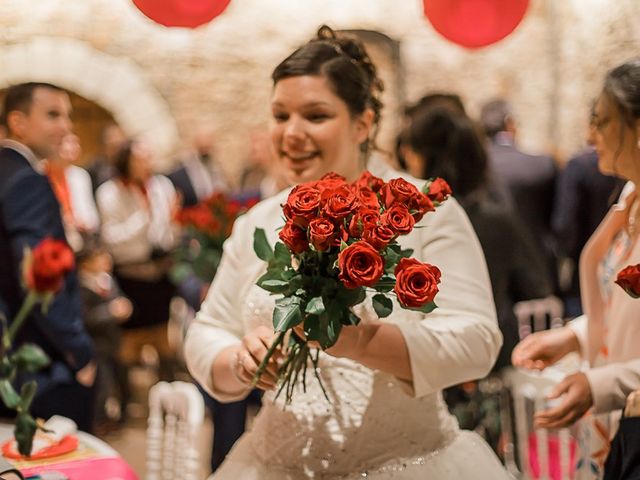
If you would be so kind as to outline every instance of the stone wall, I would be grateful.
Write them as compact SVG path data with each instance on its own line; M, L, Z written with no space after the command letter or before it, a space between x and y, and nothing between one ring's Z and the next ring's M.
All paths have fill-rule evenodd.
M424 18L420 0L233 0L225 13L209 24L194 30L167 29L150 21L127 0L5 0L0 3L0 88L26 79L55 81L108 109L131 135L144 134L152 138L159 152L158 167L167 169L196 123L211 123L219 133L219 159L232 178L237 175L247 155L249 131L267 127L271 69L287 54L310 37L321 23L327 23L335 28L381 32L399 47L399 59L391 59L384 69L394 78L387 102L386 127L380 139L387 149L398 127L397 114L400 102L417 99L428 90L454 90L462 95L472 116L482 103L499 95L512 100L519 119L519 142L525 150L554 152L562 159L582 146L589 103L597 93L605 70L640 51L640 29L634 28L640 18L640 1L628 0L531 0L530 10L518 29L502 42L480 50L468 51L442 39Z

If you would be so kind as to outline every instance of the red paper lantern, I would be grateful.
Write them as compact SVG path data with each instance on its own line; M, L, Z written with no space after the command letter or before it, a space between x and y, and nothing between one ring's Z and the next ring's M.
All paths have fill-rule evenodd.
M424 13L437 31L448 40L468 48L478 48L492 44L502 39L511 33L519 25L527 10L530 0L423 0Z
M133 0L134 5L146 16L152 20L162 25L169 27L180 27L195 28L209 22L223 12L227 7L231 0Z

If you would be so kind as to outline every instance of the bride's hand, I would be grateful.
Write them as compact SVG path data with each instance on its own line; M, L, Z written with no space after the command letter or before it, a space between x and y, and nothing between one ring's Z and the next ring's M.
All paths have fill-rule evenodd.
M239 381L247 386L251 385L255 375L261 362L266 355L268 349L276 337L272 330L264 326L259 326L245 335L233 358L231 367L235 375ZM265 390L271 390L275 388L277 381L277 373L280 361L283 355L281 349L276 349L273 355L270 359L264 372L256 383L256 387Z

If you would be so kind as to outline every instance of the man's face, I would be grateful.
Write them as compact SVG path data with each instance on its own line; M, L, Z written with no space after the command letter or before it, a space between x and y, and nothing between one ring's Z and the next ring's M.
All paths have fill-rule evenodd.
M72 124L70 119L71 105L68 95L64 92L44 87L38 87L33 92L32 104L27 113L16 111L10 113L9 124L12 137L27 146L40 158L50 158L56 156L62 145L64 137L70 133Z

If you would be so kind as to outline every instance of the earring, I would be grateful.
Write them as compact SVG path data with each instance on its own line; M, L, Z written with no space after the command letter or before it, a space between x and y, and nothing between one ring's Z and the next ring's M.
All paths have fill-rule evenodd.
M637 146L639 150L640 148L640 138L637 142Z

